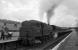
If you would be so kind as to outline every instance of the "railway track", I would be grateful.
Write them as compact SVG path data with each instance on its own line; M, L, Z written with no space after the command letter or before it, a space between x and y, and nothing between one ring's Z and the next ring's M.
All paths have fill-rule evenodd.
M43 50L49 50L53 48L54 47L64 39L71 34L69 33L65 34L65 35L58 38L53 42L49 45L44 48Z

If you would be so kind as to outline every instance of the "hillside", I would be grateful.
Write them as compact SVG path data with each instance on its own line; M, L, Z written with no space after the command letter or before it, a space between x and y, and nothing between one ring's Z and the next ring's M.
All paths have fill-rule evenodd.
M21 23L16 21L6 20L4 20L0 19L0 30L3 28L1 27L5 25L11 30L19 30L19 28L21 25Z

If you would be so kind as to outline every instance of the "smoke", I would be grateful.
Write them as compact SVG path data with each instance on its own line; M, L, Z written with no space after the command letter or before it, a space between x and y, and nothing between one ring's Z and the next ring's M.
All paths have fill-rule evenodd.
M43 2L42 0L40 4L41 4L40 10L41 10L40 14L41 16L42 14L42 16L39 17L42 17L39 19L43 20L43 18L43 14L46 13L47 17L48 22L47 20L48 24L50 21L49 21L52 16L53 16L54 12L54 9L64 0L43 0Z

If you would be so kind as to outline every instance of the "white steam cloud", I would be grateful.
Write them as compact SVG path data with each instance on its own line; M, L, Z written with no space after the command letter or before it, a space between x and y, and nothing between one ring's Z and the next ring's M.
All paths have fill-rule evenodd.
M54 10L60 3L61 2L64 0L44 0L40 2L40 11L41 9L40 13L40 17L42 18L39 18L43 20L43 14L47 13L46 14L46 16L48 20L47 22L49 23L50 21L49 22L51 16L52 17L54 14Z

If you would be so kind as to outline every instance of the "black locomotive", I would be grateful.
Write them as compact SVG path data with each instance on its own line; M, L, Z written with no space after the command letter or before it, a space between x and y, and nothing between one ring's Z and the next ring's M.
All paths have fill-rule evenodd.
M50 25L39 21L33 20L29 20L31 21L25 21L21 23L20 31L20 35L19 38L20 36L19 40L21 40L22 44L26 45L29 44L39 43L43 43L43 41L47 38L54 38L55 32L58 37L58 33L56 32L63 32L61 31L56 31L60 29L60 30L64 30L64 31L68 29L63 29L65 28L61 29L61 27L56 27L58 26Z
M38 43L42 43L41 39L42 41L42 37L43 38L47 36L52 36L53 35L52 31L53 29L50 25L40 22L41 21L29 20L31 21L26 21L22 22L22 25L20 29L20 40L21 38L23 42L26 42L23 44L28 43L26 44L30 43L28 44Z

